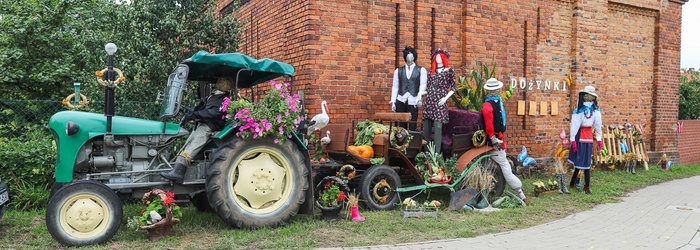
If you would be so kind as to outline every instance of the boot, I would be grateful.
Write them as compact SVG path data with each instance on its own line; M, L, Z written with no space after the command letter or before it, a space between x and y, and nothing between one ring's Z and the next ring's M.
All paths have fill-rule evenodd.
M586 187L585 185L584 190L585 193L591 195L589 194L593 194L592 193L587 185Z
M638 162L634 161L632 163L632 168L631 172L632 174L636 174L636 167L637 163Z
M566 175L564 174L560 174L559 177L560 175L559 179L561 180L560 185L561 183L561 189L560 191L566 194L570 194L570 192L567 188L565 184L566 179Z
M569 185L569 188L572 189L578 189L578 187L576 185L577 181L575 180L578 179L574 176L572 176L572 179Z
M626 161L625 166L625 171L628 173L630 173L630 166L629 161Z
M182 184L184 179L184 175L186 171L187 167L184 164L175 162L173 165L173 169L169 172L161 172L160 175L164 178L175 182L179 184Z
M365 219L365 217L359 215L358 208L358 206L356 205L351 208L352 221L364 221Z

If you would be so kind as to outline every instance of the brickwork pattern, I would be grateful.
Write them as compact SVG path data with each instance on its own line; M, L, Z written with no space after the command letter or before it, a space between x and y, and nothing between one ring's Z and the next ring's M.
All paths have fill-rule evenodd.
M577 83L561 92L534 88L529 90L516 89L513 97L507 104L509 154L517 154L521 145L528 146L533 157L543 157L557 139L562 127L568 131L571 108L578 91L588 84L599 89L605 124L633 123L646 125L652 151L678 156L676 136L671 129L677 118L680 52L680 17L683 0L525 0L521 1L405 0L277 0L271 1L251 0L235 13L246 22L246 40L240 51L259 58L266 57L288 62L297 69L296 80L305 92L309 115L319 113L321 100L328 101L332 122L339 123L368 118L374 113L389 111L392 72L397 65L403 65L401 50L409 44L418 50L417 65L430 68L429 54L433 47L441 47L451 52L450 65L459 76L468 74L478 61L497 65L497 77L507 84L511 78L525 77L529 81L562 81L571 73ZM516 116L517 101L559 101L560 115ZM231 0L222 0L222 8Z
M679 162L681 165L696 164L700 163L700 143L698 143L698 138L700 138L700 120L683 120L683 128L680 134L678 134L678 143L680 158Z

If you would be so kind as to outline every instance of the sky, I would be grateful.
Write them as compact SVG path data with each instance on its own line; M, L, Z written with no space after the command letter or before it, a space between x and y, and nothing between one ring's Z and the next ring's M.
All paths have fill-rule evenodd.
M700 0L691 0L682 6L682 20L681 43L681 68L695 68L696 70L700 69Z

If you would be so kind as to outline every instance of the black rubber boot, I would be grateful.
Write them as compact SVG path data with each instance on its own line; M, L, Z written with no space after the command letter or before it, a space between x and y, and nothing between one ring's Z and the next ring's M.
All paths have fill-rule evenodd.
M161 172L160 174L162 177L180 184L184 183L183 182L185 173L187 168L184 164L180 163L174 163L173 165L173 169L169 172Z

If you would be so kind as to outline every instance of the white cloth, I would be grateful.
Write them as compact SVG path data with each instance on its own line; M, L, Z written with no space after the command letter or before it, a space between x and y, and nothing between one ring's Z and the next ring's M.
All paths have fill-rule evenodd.
M581 127L593 127L595 132L595 136L597 141L602 141L602 116L600 110L593 110L590 118L586 118L585 112L578 113L576 114L572 114L571 120L570 137L570 141L575 141L576 135ZM584 103L585 105L589 103Z
M417 105L417 96L413 96L407 91L404 95L398 96L399 86L399 69L397 68L394 72L393 78L392 93L390 102L393 103L397 101L403 102L412 105ZM420 79L419 94L425 93L425 91L427 84L427 72L425 68L421 66ZM404 66L407 78L410 78L416 65L414 62L413 64Z
M513 173L510 165L507 159L505 150L494 150L490 152L492 160L499 164L502 173L505 179L507 184L514 190L518 193L521 199L523 199L526 197L522 191L522 182Z

